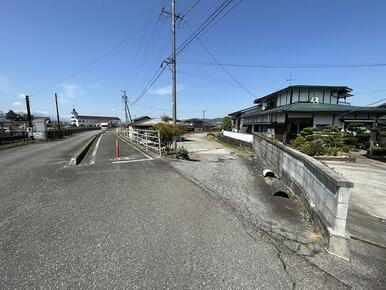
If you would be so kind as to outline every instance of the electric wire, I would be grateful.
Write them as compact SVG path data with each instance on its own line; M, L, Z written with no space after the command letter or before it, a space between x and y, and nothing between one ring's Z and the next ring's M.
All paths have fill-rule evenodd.
M86 70L90 67L103 59L109 55L124 44L132 37L141 32L144 28L145 27L141 27L141 28L132 34L131 34L120 41L115 45L97 57L93 59L87 63L83 66L74 71L63 78L55 82L51 83L51 84L36 91L31 93L31 95L36 95L40 93L56 86L71 78L80 73Z
M217 8L188 38L177 48L176 55L182 52L192 41L198 37L200 33L212 23L221 13L227 7L235 0L225 0L221 5L217 7ZM154 74L140 94L130 105L134 105L143 97L144 97L149 90L159 78L165 70L167 66L161 64L160 68ZM165 61L166 63L170 63L170 60L172 60L172 56L168 57L169 62Z
M276 64L278 65L272 64L256 64L234 63L222 63L223 66L228 67L235 67L258 68L280 68L278 69L287 68L344 68L367 67L385 67L386 63L365 63L353 64L355 63L349 64ZM179 61L182 63L186 63L198 65L212 66L216 66L218 64L215 62L205 62L194 60L189 60L183 59Z
M202 47L208 54L216 63L229 77L231 79L241 88L247 93L253 97L255 98L257 96L253 93L247 88L239 81L221 64L217 58L208 48L201 40L200 37L197 37L197 39L199 43ZM187 23L188 28L192 30L192 29L187 21L185 20L186 25Z

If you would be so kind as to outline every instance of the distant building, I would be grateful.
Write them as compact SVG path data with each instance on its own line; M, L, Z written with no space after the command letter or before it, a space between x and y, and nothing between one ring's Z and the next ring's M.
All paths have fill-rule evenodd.
M183 121L186 126L186 130L188 131L192 131L197 133L205 131L209 130L207 129L215 128L215 126L201 119L197 118L193 118L191 119L187 119Z
M150 116L141 116L133 119L132 120L132 125L139 124L145 121L147 121L153 118L149 117Z
M117 117L96 116L91 116L79 115L74 108L70 116L70 122L72 126L80 127L83 126L95 126L100 127L101 122L102 123L108 123L111 125L115 126L119 125L120 121L121 120Z
M359 123L364 124L368 127L371 127L373 123L378 123L381 118L386 115L386 108L378 107L366 107L352 106L347 102L347 98L352 97L351 93L352 89L345 86L326 86L304 85L293 85L254 100L255 105L251 107L229 114L232 119L232 128L234 131L249 132L268 132L284 142L295 137L300 131L306 127L315 127L320 129L329 125L336 125L345 129L349 123Z
M151 130L155 128L153 127L160 123L165 123L164 121L163 120L164 117L155 118L151 118L147 116L146 116L138 118L134 119L133 118L133 122L131 125L134 129ZM168 121L166 123L169 124L173 124L172 118L168 117ZM177 124L182 124L184 123L179 120L177 120Z

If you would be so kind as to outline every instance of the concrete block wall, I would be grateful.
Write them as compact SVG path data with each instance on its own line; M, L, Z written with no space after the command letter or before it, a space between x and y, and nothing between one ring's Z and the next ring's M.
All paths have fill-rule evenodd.
M223 134L224 136L235 139L250 143L254 142L253 141L253 136L252 134L240 133L229 131L225 131L224 129Z
M311 216L328 239L328 245L327 250L331 253L348 260L349 256L348 241L349 236L346 230L346 224L349 202L350 190L354 184L323 164L313 158L271 139L267 136L261 133L255 133L253 136L253 148L256 159L260 166L271 170L289 186L304 202Z
M222 141L226 142L235 146L244 147L252 148L252 143L247 142L237 139L236 139L222 135L221 135L217 137L219 138L218 139Z

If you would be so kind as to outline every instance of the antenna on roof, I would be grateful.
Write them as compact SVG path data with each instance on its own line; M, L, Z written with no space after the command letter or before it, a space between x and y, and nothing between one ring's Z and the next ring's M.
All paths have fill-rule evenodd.
M292 78L292 74L290 71L290 75L288 80L287 78L286 80L289 84L289 86L291 86L295 80L295 79Z

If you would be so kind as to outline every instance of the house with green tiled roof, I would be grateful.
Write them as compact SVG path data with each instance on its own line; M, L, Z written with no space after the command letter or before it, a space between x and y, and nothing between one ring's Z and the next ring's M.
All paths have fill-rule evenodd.
M295 137L300 131L306 127L311 127L322 128L329 125L336 125L345 129L349 123L359 123L366 127L370 128L386 115L386 108L378 107L368 107L352 106L347 100L351 95L352 89L345 86L296 85L293 85L254 100L254 106L228 114L232 119L232 127L233 131L250 133L255 132L266 132L272 134L284 142Z

